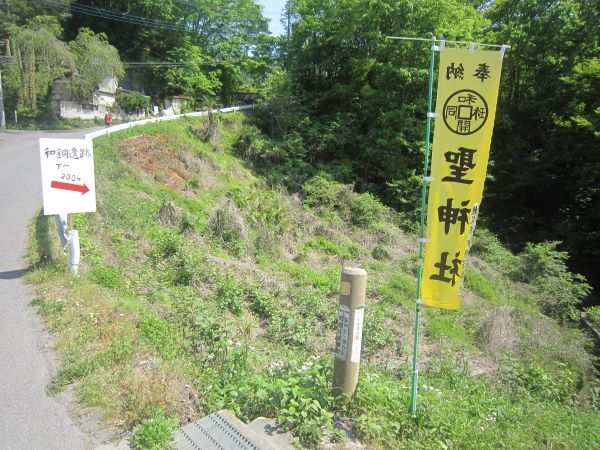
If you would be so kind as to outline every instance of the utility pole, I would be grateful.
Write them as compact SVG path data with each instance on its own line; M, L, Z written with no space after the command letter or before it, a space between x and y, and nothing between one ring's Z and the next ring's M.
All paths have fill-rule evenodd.
M0 129L6 129L6 125L4 107L3 94L2 83L2 79L1 68L0 71Z
M6 124L4 107L3 92L2 81L1 64L0 66L0 129L6 129ZM5 44L6 54L10 58L10 48L8 39L1 39L0 44ZM0 62L4 62L5 58L0 57Z

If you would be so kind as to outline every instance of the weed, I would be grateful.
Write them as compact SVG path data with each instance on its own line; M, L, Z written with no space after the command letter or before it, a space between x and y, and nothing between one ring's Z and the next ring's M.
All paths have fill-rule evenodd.
M235 204L231 199L225 199L216 205L211 213L207 227L207 234L214 239L227 250L237 257L243 254L247 240L247 233L245 224L242 216Z
M327 363L317 360L304 361L301 365L292 359L288 364L279 369L274 371L276 382L272 395L271 402L277 406L277 419L281 425L297 433L304 445L315 445L319 443L325 427L331 428L333 415L331 411L335 399L330 396L330 381L332 374L331 362Z
M262 319L269 319L278 313L279 305L274 297L264 292L257 286L253 285L248 287L246 293L251 311L256 314Z
M179 345L176 331L171 323L167 321L151 315L147 315L141 319L138 326L141 334L158 350L167 357L174 357L178 352Z
M473 255L480 257L489 263L502 270L503 273L507 274L513 271L518 262L518 257L514 255L502 245L499 239L489 231L480 227L476 227L469 252Z
M218 289L217 296L217 303L221 309L228 310L236 315L242 314L242 303L243 289L242 289L233 275L229 274L221 279L221 283Z
M155 230L153 238L154 244L149 253L151 260L155 262L171 257L177 254L184 245L184 238L177 231L167 228Z
M137 450L167 450L174 449L172 438L172 434L178 424L178 419L165 416L164 411L158 409L151 412L149 417L143 420L136 429L131 441L132 449Z
M496 356L505 351L515 351L518 346L518 331L513 316L512 318L513 309L506 307L500 307L490 312L477 332L477 337L478 341L484 350L490 354Z
M304 247L322 251L330 255L338 256L338 257L346 259L357 259L360 253L359 247L355 244L348 244L344 246L335 243L325 237L319 236L306 242Z
M272 317L267 327L267 336L270 338L293 347L301 347L305 346L309 338L313 333L313 324L308 320L290 311L279 310Z
M563 364L559 364L551 369L544 367L537 362L533 361L529 363L514 363L506 368L505 375L505 380L517 399L525 393L543 401L557 402L562 403L572 401L575 395L579 390L581 386L579 377Z
M373 249L371 253L373 258L377 260L382 261L390 260L391 256L387 250L381 245L376 245Z
M431 338L442 341L452 340L456 343L461 343L467 345L471 345L472 339L469 333L457 318L455 313L441 313L439 314L430 314L430 318L427 325L426 332Z
M125 284L120 272L114 267L109 265L100 265L94 268L90 273L90 276L93 281L99 285L110 289L114 289L118 290L123 288Z
M405 273L400 272L398 273L394 273L392 279L387 281L379 286L377 294L381 294L383 297L383 301L389 304L404 304L413 303L416 295L416 280Z
M54 395L60 393L69 385L75 381L80 379L93 371L97 361L93 359L81 359L80 361L71 363L61 367L58 373L52 380L47 387L47 393L50 395Z
M384 312L379 310L374 310L371 308L366 308L363 329L363 339L362 343L364 356L368 357L374 355L375 353L392 344L394 340L394 335L385 323L386 317Z
M468 268L465 272L464 279L464 287L475 292L484 298L490 300L498 300L498 294L493 282L472 268Z

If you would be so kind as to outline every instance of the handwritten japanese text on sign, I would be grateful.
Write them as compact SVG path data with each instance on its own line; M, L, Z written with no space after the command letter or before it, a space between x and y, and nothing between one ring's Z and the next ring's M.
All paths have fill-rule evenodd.
M40 143L40 155L44 214L48 215L87 212L92 212L96 210L96 202L93 151L93 145L91 140L79 139L59 139L41 138Z

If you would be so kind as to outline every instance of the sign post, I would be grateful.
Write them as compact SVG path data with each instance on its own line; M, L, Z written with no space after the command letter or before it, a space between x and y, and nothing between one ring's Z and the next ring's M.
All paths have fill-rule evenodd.
M44 215L55 215L59 229L59 234L63 251L70 240L71 249L70 272L77 276L80 257L79 235L77 230L70 230L68 241L66 237L66 226L68 213L96 212L96 202L93 151L92 141L88 139L61 139L41 138L40 143L40 154L43 202Z
M336 349L333 373L332 391L334 395L344 394L350 397L354 394L358 381L359 368L362 342L362 331L364 319L367 274L365 270L358 268L343 268L341 275L341 280L338 315L338 328L336 336Z

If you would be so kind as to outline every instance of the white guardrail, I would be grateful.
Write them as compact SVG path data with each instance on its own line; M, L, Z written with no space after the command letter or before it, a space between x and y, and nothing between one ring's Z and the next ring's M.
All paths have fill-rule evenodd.
M88 133L84 135L84 139L93 139L100 136L108 135L114 132L146 124L177 119L187 117L207 116L209 112L216 113L226 113L255 108L254 104L248 105L215 109L211 110L192 112L178 115L154 117L153 118L130 122L108 127L94 132Z

